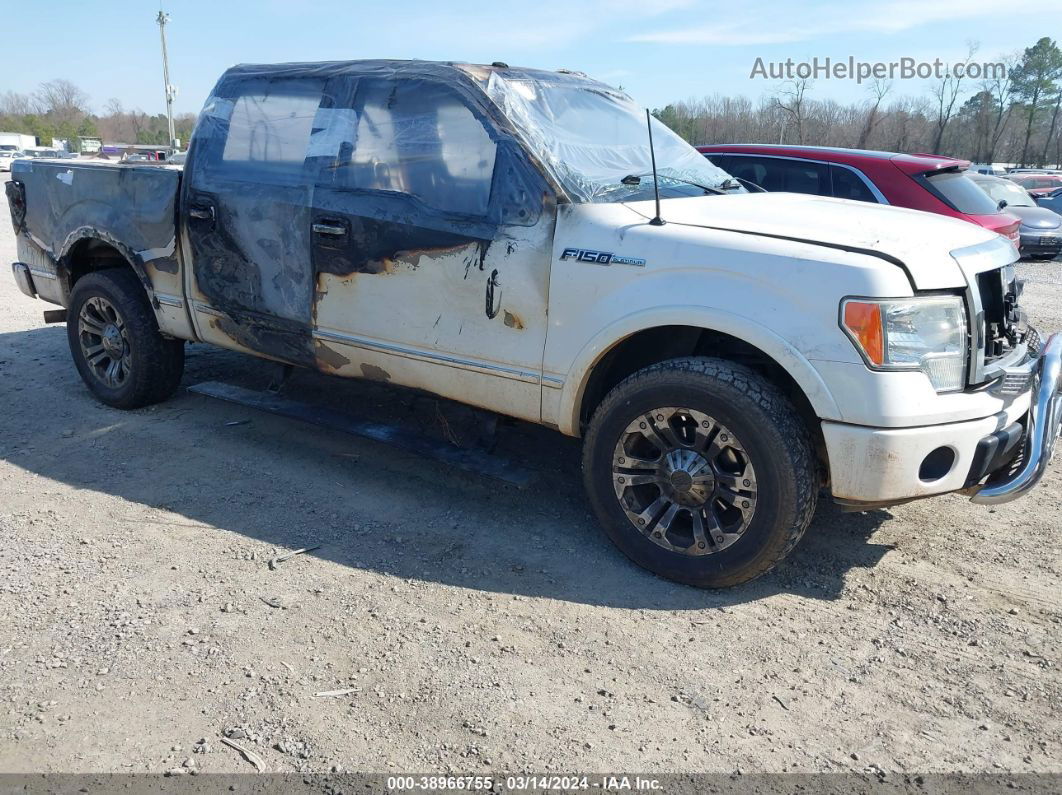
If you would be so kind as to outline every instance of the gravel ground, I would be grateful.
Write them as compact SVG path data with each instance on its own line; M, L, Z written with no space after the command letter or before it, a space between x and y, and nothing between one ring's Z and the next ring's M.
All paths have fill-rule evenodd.
M780 569L755 583L724 592L702 592L663 581L634 567L610 546L589 516L578 475L579 443L533 425L504 424L498 451L541 472L536 486L520 491L384 446L181 392L164 405L132 412L113 411L91 400L71 365L63 328L41 323L42 304L21 296L6 272L0 279L0 614L0 770L11 772L253 771L220 737L227 735L257 753L270 771L422 771L856 772L877 776L909 772L1062 771L1061 463L1029 498L992 509L952 496L861 514L845 514L825 501L801 546ZM404 391L299 372L290 392L429 433L473 431L474 415ZM270 377L265 364L205 346L191 346L184 385L217 378L260 388ZM1024 265L1029 313L1043 329L1062 329L1062 262ZM15 258L6 206L0 209L0 261ZM319 544L320 549L269 568L277 553Z

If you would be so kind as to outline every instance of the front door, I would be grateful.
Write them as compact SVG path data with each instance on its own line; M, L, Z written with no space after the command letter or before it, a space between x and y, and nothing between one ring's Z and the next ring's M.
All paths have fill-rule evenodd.
M515 141L497 128L471 92L461 91L450 82L406 76L400 78L373 76L352 78L330 112L323 111L308 154L317 174L311 218L305 220L311 241L315 281L313 336L317 365L322 371L405 384L512 415L538 420L551 246L555 216L555 203L541 176L530 167Z

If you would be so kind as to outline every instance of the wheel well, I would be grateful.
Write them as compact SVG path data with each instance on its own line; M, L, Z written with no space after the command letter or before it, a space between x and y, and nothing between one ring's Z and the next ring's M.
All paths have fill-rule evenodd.
M825 444L819 419L806 395L790 374L770 356L743 340L721 332L686 326L664 326L638 332L622 341L606 353L594 368L586 385L580 407L580 423L584 430L597 407L612 388L637 371L662 361L689 356L712 356L740 363L758 372L781 390L791 402L806 425L816 450L823 474L828 472Z
M89 273L110 268L127 267L132 269L132 265L126 257L116 248L105 241L95 238L84 238L74 244L64 258L65 262L64 274L68 293L80 278Z

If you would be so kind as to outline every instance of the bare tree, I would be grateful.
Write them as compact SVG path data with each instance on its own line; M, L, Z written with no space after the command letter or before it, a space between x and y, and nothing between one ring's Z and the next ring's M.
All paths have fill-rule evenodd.
M22 116L40 113L41 111L40 107L32 96L11 91L8 91L0 96L0 115L9 116Z
M1004 66L1004 71L1002 75L983 81L980 87L992 98L993 106L993 125L986 157L986 162L994 162L997 148L1011 114L1014 104L1012 75L1021 58L1021 53L1012 53L1000 59Z
M956 74L957 70L950 69L931 89L931 93L935 100L936 112L936 130L931 151L935 153L941 151L945 130L954 112L956 104L962 89L962 84L969 64L979 48L979 44L975 42L969 42L967 55L962 65L961 73Z
M805 96L811 85L810 81L807 77L784 82L774 100L777 107L786 114L787 120L795 124L797 135L797 142L800 146L804 143L805 121L807 107ZM779 138L779 143L784 143L788 124L783 126Z
M40 85L35 95L37 101L42 109L58 124L79 124L89 112L89 97L84 91L70 81L63 79L56 79Z
M1046 164L1048 159L1051 139L1056 136L1058 124L1060 108L1062 105L1062 86L1056 86L1056 95L1050 122L1044 142L1042 153L1040 160L1041 164Z
M892 83L879 79L875 79L868 89L872 97L872 101L867 110L866 116L855 148L863 149L867 148L869 139L880 119L879 110L884 99L892 87Z

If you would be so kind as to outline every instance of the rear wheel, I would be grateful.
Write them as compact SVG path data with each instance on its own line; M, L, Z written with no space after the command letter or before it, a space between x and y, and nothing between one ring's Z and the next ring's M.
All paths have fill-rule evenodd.
M699 587L724 587L748 581L770 570L796 545L813 516L819 487L814 453L804 424L790 403L774 386L749 368L717 358L686 358L664 362L635 373L612 390L594 414L584 447L584 479L593 509L609 537L634 562L662 576Z
M84 382L100 401L117 408L130 409L162 401L171 395L178 385L183 374L184 346L182 341L162 337L142 285L130 269L116 268L91 273L78 280L72 292L67 315L67 331L69 346L76 366Z

